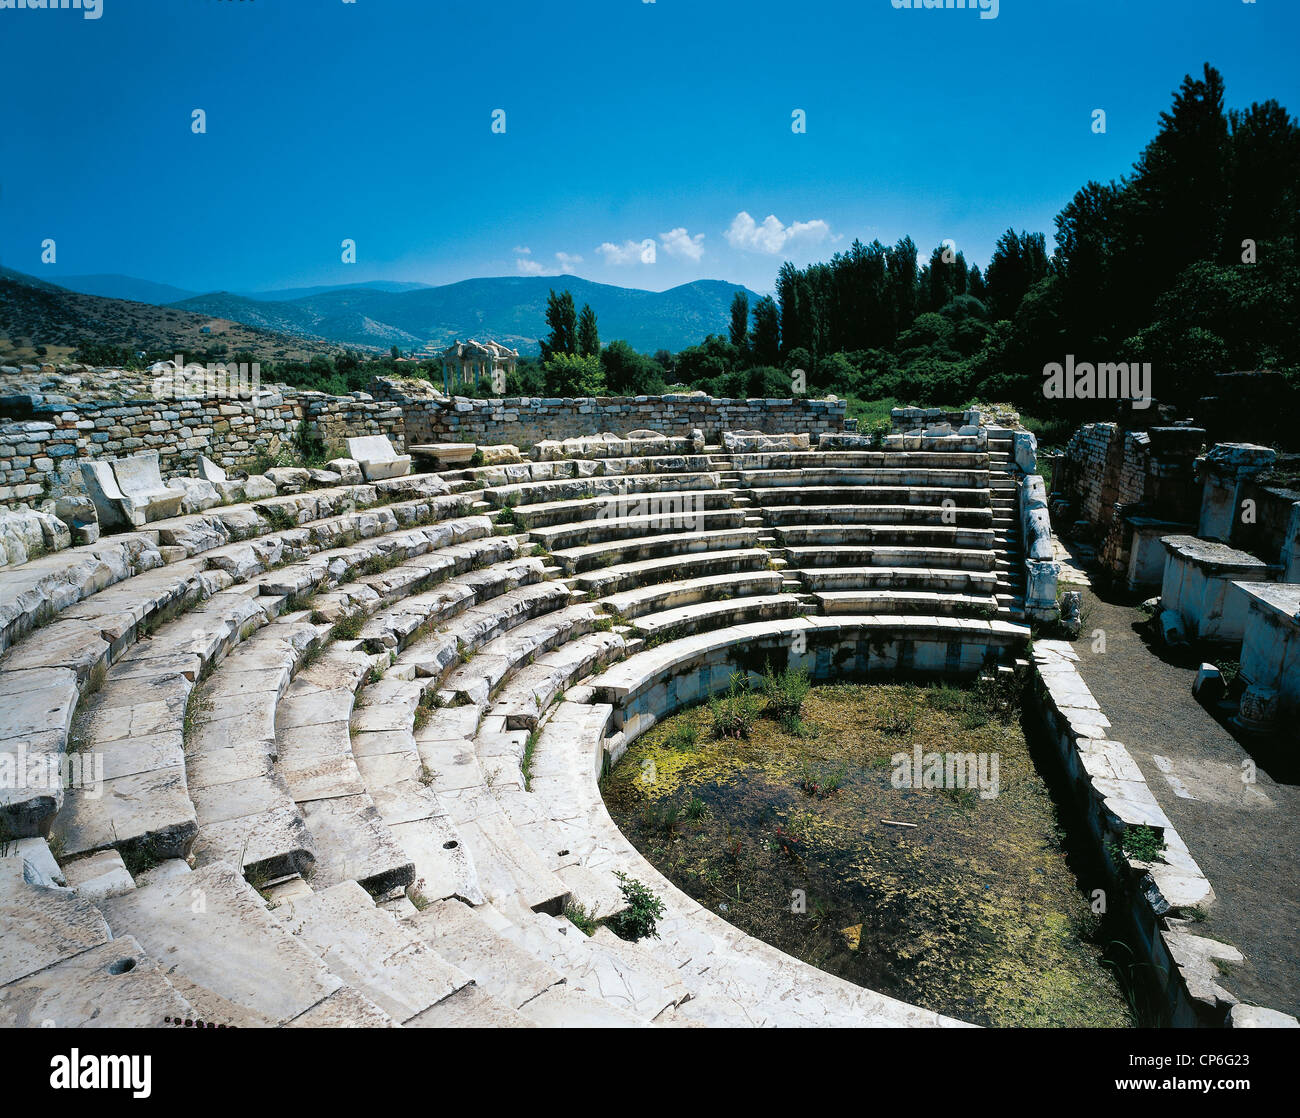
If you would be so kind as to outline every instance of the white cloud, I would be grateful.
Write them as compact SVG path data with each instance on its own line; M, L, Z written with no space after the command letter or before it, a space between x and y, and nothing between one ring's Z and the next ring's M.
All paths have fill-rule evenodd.
M531 250L526 247L516 247L514 251L518 254L516 264L519 273L528 276L552 276L570 272L584 260L582 256L559 252L554 254L554 264L550 264L531 258Z
M704 234L698 234L692 237L685 228L680 227L659 235L659 239L665 250L670 256L696 261L700 260L703 254L703 246Z
M620 245L605 241L595 250L604 257L607 264L614 265L621 265L637 263L650 264L656 263L656 246L653 238L647 238L641 241L629 240Z
M820 219L804 222L794 222L787 226L770 213L761 224L756 222L748 212L742 211L736 215L725 234L726 240L733 248L774 255L780 253L793 242L808 243L819 243L827 239L831 233L829 225Z
M522 255L524 256L531 255L531 248L526 246L516 246L512 251L517 255Z

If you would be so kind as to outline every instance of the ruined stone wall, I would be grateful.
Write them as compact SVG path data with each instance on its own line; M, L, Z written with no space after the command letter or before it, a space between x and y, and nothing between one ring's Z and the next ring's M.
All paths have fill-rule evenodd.
M1134 517L1142 517L1184 525L1195 525L1200 503L1200 485L1195 476L1194 462L1203 445L1204 429L1189 427L1158 427L1147 430L1127 430L1114 423L1092 423L1077 430L1054 465L1052 509L1062 532L1087 535L1097 542L1100 565L1118 576L1127 572L1131 556ZM1074 527L1086 521L1086 532Z
M408 445L441 441L505 443L526 447L547 439L562 439L605 432L625 435L632 430L649 429L669 435L686 436L695 428L702 429L708 442L717 443L723 430L758 430L769 434L809 433L815 442L820 434L846 430L844 401L796 399L734 400L688 395L669 395L657 397L566 399L551 398L435 399L409 400L404 406Z
M0 502L25 502L82 490L78 459L125 456L151 450L159 452L162 476L193 475L199 454L204 454L226 468L238 468L275 453L292 440L305 416L308 434L340 449L346 436L384 434L401 450L405 444L401 406L373 400L363 393L339 398L318 393L262 392L255 401L229 398L177 400L138 399L70 402L34 401L28 418L0 423Z
M0 384L0 503L23 503L82 491L78 460L158 451L162 476L195 475L200 453L231 470L246 467L290 445L304 422L306 434L340 454L348 437L383 434L401 454L411 444L448 441L529 446L546 439L648 429L671 435L687 435L698 427L710 442L719 442L722 430L757 430L770 434L809 433L815 443L820 434L848 430L845 402L800 399L726 400L693 395L583 399L444 399L433 396L430 384L377 377L369 391L338 397L268 384L250 393L169 398L146 373L67 366L4 368Z

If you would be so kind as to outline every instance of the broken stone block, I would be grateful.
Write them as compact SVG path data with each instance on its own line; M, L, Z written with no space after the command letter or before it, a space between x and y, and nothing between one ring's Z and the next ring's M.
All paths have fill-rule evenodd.
M250 475L243 483L243 500L250 502L264 499L275 496L277 491L275 482L270 478L264 475Z
M363 473L360 465L356 460L349 458L336 458L326 463L326 469L339 475L342 483L349 485L362 484L364 480Z
M169 487L183 491L184 496L181 502L180 511L184 514L192 514L217 506L220 502L220 497L213 483L200 478L176 477L169 480Z
M68 886L76 891L78 896L93 903L103 899L128 892L135 888L135 884L117 849L110 849L67 862L63 868Z
M299 467L276 467L266 471L265 475L274 485L279 494L292 494L301 492L306 486L310 479L310 474L307 469Z
M202 479L212 483L228 481L226 471L204 455L200 455L198 465L198 476Z
M1169 610L1162 610L1158 619L1162 638L1167 645L1179 645L1185 642L1185 635L1179 615Z
M1193 694L1198 698L1211 703L1216 702L1223 697L1225 686L1221 672L1215 665L1208 663L1202 663L1193 684Z

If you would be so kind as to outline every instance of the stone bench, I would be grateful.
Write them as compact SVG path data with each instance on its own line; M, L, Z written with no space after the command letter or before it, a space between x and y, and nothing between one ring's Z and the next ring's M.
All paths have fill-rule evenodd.
M649 585L677 580L767 569L772 557L766 550L757 548L673 555L662 558L631 562L581 573L574 578L577 591L596 597L624 592Z
M636 495L719 489L720 480L718 473L627 475L524 483L488 488L483 491L483 498L497 508L561 501L589 499L605 496L633 499Z
M732 489L704 489L679 494L639 493L630 490L616 494L522 505L513 508L514 520L525 530L576 524L585 521L628 515L636 515L685 509L700 511L713 511L733 507L736 494Z
M625 564L664 557L683 556L708 551L731 551L755 546L760 534L757 528L721 528L616 540L565 549L553 553L554 559L570 574L580 573L602 565Z
M798 575L811 592L870 589L929 590L945 593L975 593L981 595L993 595L999 581L996 572L915 567L881 567L805 567Z
M673 640L700 632L741 624L793 617L806 608L798 598L789 594L767 594L698 603L642 615L632 622L633 631L650 641Z
M893 524L841 524L827 522L819 524L778 526L772 529L778 540L787 547L830 546L934 547L992 551L995 545L995 534L992 528L969 528L945 525Z
M865 525L874 527L884 525L948 525L980 528L993 525L993 510L988 507L966 507L920 504L801 504L764 505L763 513L767 521L775 527L825 525Z
M611 595L600 599L600 603L616 617L630 620L647 613L670 610L701 603L753 595L771 595L781 592L784 577L779 571L755 570L667 582Z
M732 464L735 469L743 471L784 470L850 470L859 469L922 470L937 469L988 472L990 464L987 453L951 451L819 451L763 454L740 454L733 457Z
M961 571L993 571L997 556L996 551L928 546L843 546L823 544L819 546L787 547L785 554L792 567L801 569L824 567L916 567Z
M765 434L757 431L737 430L722 432L722 445L725 452L732 454L740 454L808 450L812 444L809 434Z
M669 532L700 531L743 527L748 514L742 507L707 511L694 508L691 502L666 499L654 503L661 506L647 514L597 516L591 519L530 530L529 539L551 551L647 535L652 532Z
M748 488L743 491L765 510L773 506L806 505L847 505L858 504L874 506L888 505L943 506L946 500L959 508L988 508L991 503L989 489L980 487L943 487L921 488L905 486L818 486L792 484L770 487L761 485Z
M925 614L935 616L967 615L991 617L997 611L998 603L994 595L965 593L954 591L895 590L847 590L818 592L814 595L826 615L845 614L873 615L888 614Z
M407 449L410 456L422 464L426 464L432 469L450 469L468 465L478 449L476 445L471 443L437 443L410 445ZM366 463L362 462L363 471Z
M948 678L975 675L990 655L1017 648L1028 638L1028 628L995 620L900 615L880 617L797 618L739 625L692 636L636 653L595 679L595 701L613 705L615 726L623 732L625 745L673 711L725 690L738 669L757 685L768 660L775 669L796 665L806 666L814 680L856 678L899 672Z
M908 467L904 468L842 468L838 469L818 468L740 470L740 482L743 487L768 489L783 486L844 488L854 486L870 488L905 488L923 492L935 489L984 489L990 487L988 470L972 470Z
M113 460L90 459L80 462L80 468L83 482L96 507L100 525L106 527L121 526L129 529L142 527L150 522L178 515L186 495L183 490L167 488L161 477L158 452L147 452L133 457Z
M472 659L452 670L440 684L438 694L441 701L447 705L466 703L485 709L490 697L503 682L530 659L593 631L602 620L608 628L608 617L593 604L583 603L551 611L523 622L477 647Z
M346 439L348 457L359 463L367 481L373 481L405 477L411 470L411 455L397 455L391 443L386 437L377 435L351 438Z
M554 700L570 686L623 654L627 645L622 635L612 632L592 632L569 640L515 671L496 696L489 714L504 717L506 730L532 730Z

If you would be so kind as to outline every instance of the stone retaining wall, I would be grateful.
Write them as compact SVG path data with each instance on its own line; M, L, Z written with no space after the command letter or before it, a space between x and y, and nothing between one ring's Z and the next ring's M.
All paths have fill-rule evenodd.
M71 399L57 395L18 394L6 397L7 419L0 417L0 504L31 502L82 491L78 459L113 458L156 449L163 476L194 475L200 453L227 469L243 468L291 443L305 419L307 435L340 453L347 437L384 434L401 454L411 444L441 442L508 443L527 448L539 442L607 432L621 434L643 428L681 437L701 428L710 442L719 442L722 430L759 430L770 434L805 433L813 436L846 430L846 402L801 399L731 400L689 395L654 397L573 399L441 399L431 396L427 385L378 377L368 392L339 397L267 385L251 397L226 396L168 400L142 395L121 399ZM122 373L119 386L138 392L144 386ZM113 370L97 370L101 382L113 384Z
M122 457L149 450L158 451L162 476L193 475L200 453L228 469L247 465L265 455L273 455L293 439L304 417L308 434L339 450L348 436L379 434L389 437L400 451L405 446L401 407L360 393L340 398L318 393L262 392L254 400L230 398L171 400L145 398L72 402L34 401L28 419L0 423L0 502L26 502L82 491L78 459Z
M702 429L708 442L720 443L723 430L756 430L771 434L807 433L815 439L822 434L846 430L846 403L842 401L800 399L730 400L691 395L666 395L661 397L579 398L410 399L404 406L407 438L411 445L444 441L508 443L524 448L545 440L557 440L605 432L624 435L633 430L648 429L674 436L689 436L693 429Z
M1154 797L1126 747L1105 737L1110 725L1074 666L1077 655L1067 642L1038 640L1033 646L1034 676L1026 698L1056 753L1105 881L1084 885L1086 892L1101 888L1108 912L1122 922L1131 946L1141 954L1131 973L1147 982L1155 998L1154 1015L1166 1027L1218 1027L1237 1023L1237 1014L1229 1012L1236 1000L1217 983L1221 974L1214 961L1240 962L1243 956L1235 947L1191 933L1195 921L1181 917L1193 909L1205 909L1215 901L1213 890ZM1149 827L1167 843L1163 861L1144 863L1126 856L1119 847L1127 827Z

